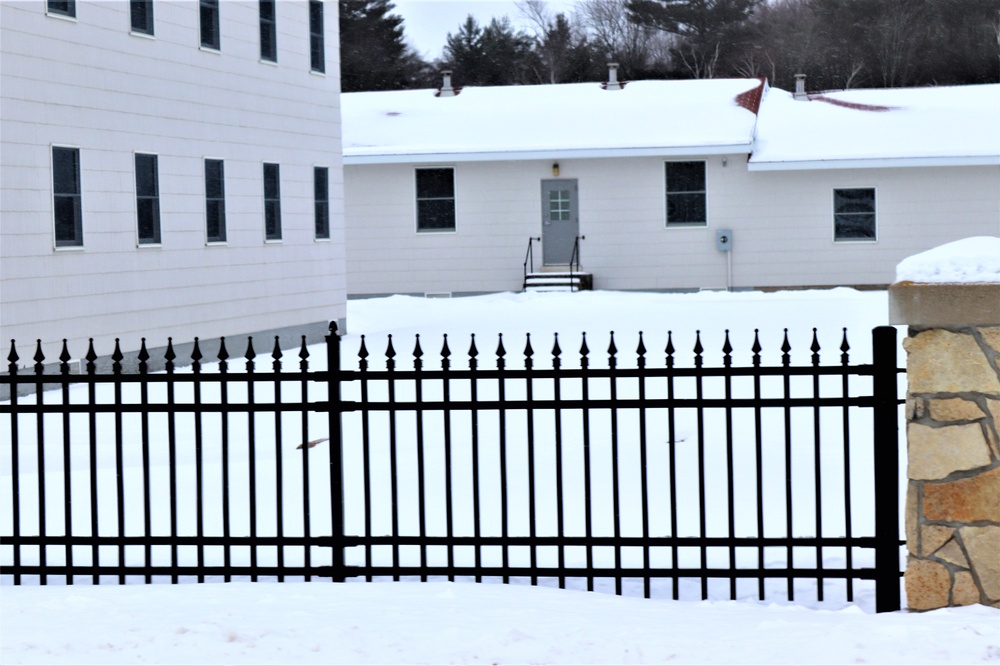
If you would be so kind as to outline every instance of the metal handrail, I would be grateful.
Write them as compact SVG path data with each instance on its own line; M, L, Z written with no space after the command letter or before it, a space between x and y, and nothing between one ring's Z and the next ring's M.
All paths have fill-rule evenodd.
M575 292L579 290L575 283L575 274L580 270L580 241L587 238L584 236L576 236L570 260L570 276L571 290Z
M529 240L523 264L523 274L522 291L526 291L527 283L527 278L529 271L529 260L530 262L530 271L534 273L533 258L533 242L537 241L541 242L541 237L529 237Z

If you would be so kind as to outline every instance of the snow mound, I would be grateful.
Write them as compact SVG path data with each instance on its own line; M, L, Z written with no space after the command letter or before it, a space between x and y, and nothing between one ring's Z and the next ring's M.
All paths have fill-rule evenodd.
M896 266L896 282L941 283L1000 283L1000 237L981 236L964 239L943 245L905 259Z

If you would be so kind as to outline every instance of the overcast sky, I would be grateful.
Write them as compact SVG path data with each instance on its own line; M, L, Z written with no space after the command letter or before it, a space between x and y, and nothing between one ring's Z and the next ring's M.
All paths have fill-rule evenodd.
M392 12L404 18L404 32L409 42L424 59L431 60L440 57L448 33L456 33L468 14L472 14L481 25L488 24L491 17L509 16L515 26L523 26L515 1L481 0L393 0L397 8ZM547 1L550 10L570 14L575 3L571 0Z

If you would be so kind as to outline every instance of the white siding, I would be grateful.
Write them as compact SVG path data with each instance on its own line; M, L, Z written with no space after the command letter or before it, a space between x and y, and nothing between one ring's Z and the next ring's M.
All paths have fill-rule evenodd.
M22 359L31 355L34 339L41 338L52 361L64 336L74 357L84 355L87 337L93 337L99 354L110 353L117 336L124 350L137 349L142 335L150 346L164 345L169 335L177 342L301 325L345 317L342 165L340 153L339 73L337 4L325 2L327 76L310 74L308 9L306 1L277 2L278 65L259 63L258 2L221 2L221 51L199 49L198 2L155 1L155 38L131 35L127 2L77 2L77 21L46 17L44 2L0 2L2 32L2 85L0 178L3 182L0 317L4 340L16 339ZM66 145L80 148L84 243L82 249L53 249L51 145ZM136 151L158 154L162 243L157 247L137 247L133 159ZM225 160L227 244L205 245L204 157ZM280 164L283 242L264 244L262 165L266 161ZM313 165L330 167L331 241L315 242L313 215Z
M695 155L684 159L706 160L708 223L707 227L665 228L664 158L630 158L595 160L560 160L560 178L578 179L583 268L593 274L595 289L690 289L726 287L726 256L715 249L715 229L733 228L732 285L736 287L883 285L893 282L895 265L905 257L949 241L976 235L1000 235L1000 167L909 168L780 172L747 172L745 155L705 157ZM349 288L351 294L500 291L520 289L524 256L529 236L541 236L540 181L551 177L551 161L456 163L457 230L452 234L419 234L414 231L414 165L347 166L345 173ZM851 243L833 241L833 188L870 187L877 189L877 242Z

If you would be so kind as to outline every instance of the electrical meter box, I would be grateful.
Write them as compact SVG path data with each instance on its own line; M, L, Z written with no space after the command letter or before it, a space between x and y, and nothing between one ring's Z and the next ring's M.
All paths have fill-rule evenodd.
M733 231L730 229L716 229L716 243L718 251L723 252L728 252L732 251L733 243Z

